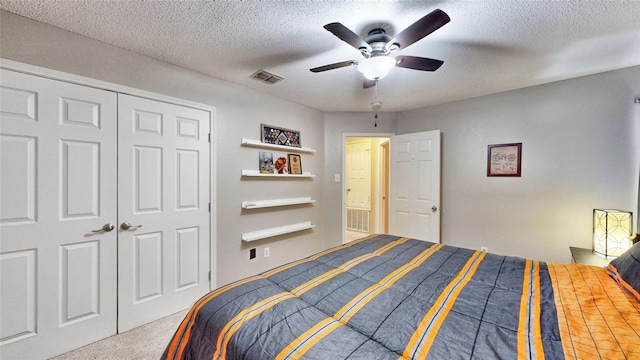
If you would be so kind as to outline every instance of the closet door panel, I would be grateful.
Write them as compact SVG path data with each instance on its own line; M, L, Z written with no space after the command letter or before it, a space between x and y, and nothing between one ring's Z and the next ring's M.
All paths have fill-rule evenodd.
M209 200L210 146L208 139L210 116L208 112L183 106L121 94L118 98L119 108L118 162L119 190L119 256L118 285L119 331L124 331L185 309L209 290L210 218L208 207Z
M0 222L1 303L0 348L3 358L47 358L109 336L116 333L116 286L117 244L115 231L103 231L104 225L116 222L117 162L117 98L115 93L5 70L0 70L0 189L1 193Z

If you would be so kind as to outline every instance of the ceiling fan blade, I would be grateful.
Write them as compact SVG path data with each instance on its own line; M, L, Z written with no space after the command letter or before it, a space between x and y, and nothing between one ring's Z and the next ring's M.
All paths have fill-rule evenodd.
M363 48L370 52L372 47L367 43L360 37L352 31L340 23L336 22L325 25L324 28L332 33L337 37L355 48L359 50Z
M441 27L450 21L450 18L443 10L437 9L423 17L398 34L386 44L387 51L394 45L400 49L405 48L423 38Z
M433 59L420 57L410 56L404 56L400 55L395 57L396 61L396 66L400 67L407 68L424 71L434 71L438 69L444 62L440 60Z
M345 61L326 65L310 69L310 71L316 73L339 68L358 64L355 60L348 60L350 61Z
M363 89L366 89L375 86L376 82L376 80L372 80L367 78L365 78L363 82Z

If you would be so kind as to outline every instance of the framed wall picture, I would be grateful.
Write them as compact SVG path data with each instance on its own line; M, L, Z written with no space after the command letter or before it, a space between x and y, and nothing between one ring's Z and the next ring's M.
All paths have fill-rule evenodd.
M288 154L289 174L302 174L301 160L301 156L298 154Z
M275 167L275 171L279 174L286 174L288 173L287 160L285 157L281 156L276 159L274 165Z
M259 152L259 167L260 173L262 173L269 174L274 173L274 167L273 154L270 152Z
M521 171L522 143L512 143L508 144L502 144L488 145L487 176L494 177L521 177Z
M264 143L271 144L294 147L301 147L300 136L300 132L295 130L287 129L276 127L269 125L261 124L261 141Z

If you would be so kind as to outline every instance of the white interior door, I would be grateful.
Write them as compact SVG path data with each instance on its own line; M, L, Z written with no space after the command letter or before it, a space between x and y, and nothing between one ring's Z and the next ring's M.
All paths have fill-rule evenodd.
M367 210L371 210L371 141L367 139L365 140L348 141L346 145L346 163L347 181L346 185L347 197L346 206L350 208L355 208Z
M380 181L380 188L379 197L380 197L379 204L380 202L379 211L378 232L383 233L389 233L389 218L388 214L389 210L389 201L390 195L389 190L390 154L390 141L386 141L380 145L380 160L381 164L380 169L381 169L379 177Z
M391 138L390 204L390 233L433 242L440 242L440 161L441 157L440 138L440 130L431 131L395 136Z
M118 260L118 328L121 332L176 312L186 308L209 290L209 252L210 227L209 198L209 139L210 115L206 111L125 95L119 95L118 194ZM132 225L127 230L121 225L126 222Z
M108 224L116 223L116 94L110 92L8 71L1 69L0 122L0 277L0 352L3 359L44 359L90 343L116 333L116 231L109 231Z

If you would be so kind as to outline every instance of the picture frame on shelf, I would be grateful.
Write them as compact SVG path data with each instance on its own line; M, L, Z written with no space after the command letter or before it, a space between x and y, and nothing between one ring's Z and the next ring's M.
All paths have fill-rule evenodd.
M288 164L289 174L302 174L301 156L298 154L288 154L287 159L288 157Z
M300 131L277 127L265 124L261 124L261 141L266 144L271 144L291 147L295 147L300 148L301 146Z
M279 156L278 159L275 160L274 164L276 173L281 174L286 174L288 173L288 169L287 162L288 164L287 158L283 156Z
M273 154L270 152L261 152L263 151L259 152L259 169L260 173L267 174L273 174L274 172L274 167Z
M487 170L487 177L521 177L522 144L523 143L509 143L507 144L500 144L488 145Z

